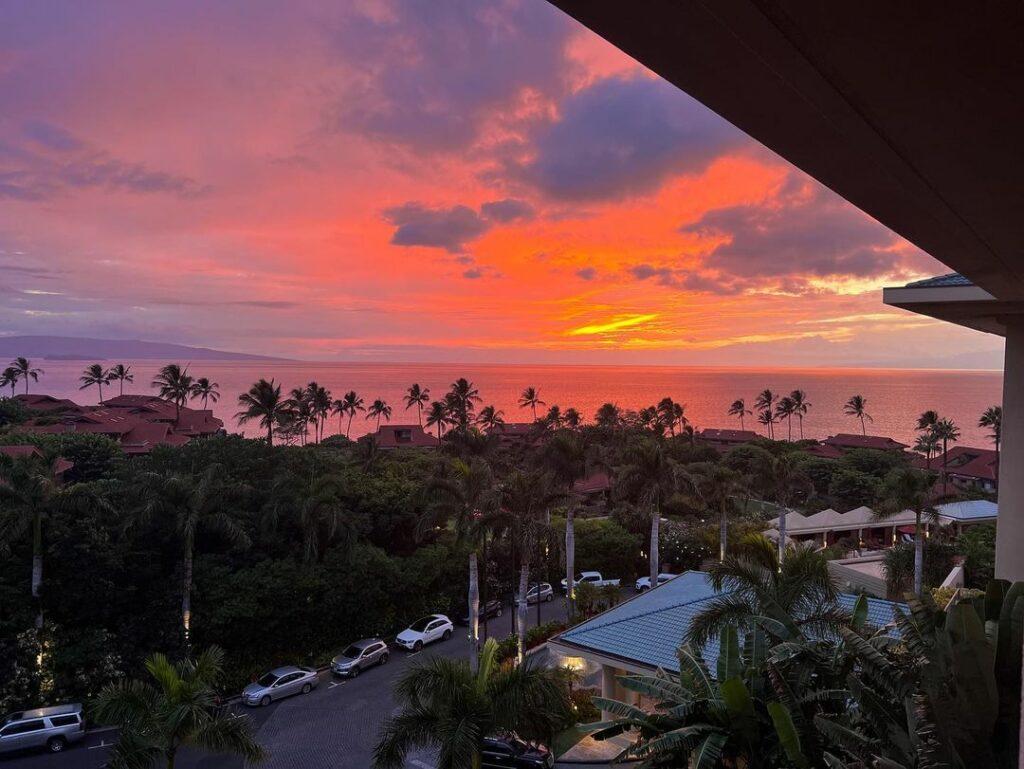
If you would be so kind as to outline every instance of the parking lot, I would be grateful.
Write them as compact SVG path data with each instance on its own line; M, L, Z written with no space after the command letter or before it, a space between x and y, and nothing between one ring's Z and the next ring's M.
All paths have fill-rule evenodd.
M434 655L453 657L469 656L470 644L464 627L456 625L455 635L446 642L436 642L415 655L393 647L387 665L368 670L355 679L338 680L328 673L321 674L319 686L308 695L300 695L274 703L264 708L247 708L239 704L233 707L236 714L253 719L257 738L270 755L263 766L269 769L369 769L380 726L395 710L392 694L393 683L413 659ZM109 731L89 733L85 740L60 754L34 753L0 757L0 766L22 769L101 769L116 735ZM242 769L241 759L197 753L186 750L176 760L177 769ZM512 611L506 606L502 617L489 619L489 635L503 638L512 631ZM566 612L563 597L556 595L555 600L541 605L541 621L565 620ZM407 764L408 769L435 769L431 753L410 755ZM537 623L537 607L531 606L527 616L530 627Z

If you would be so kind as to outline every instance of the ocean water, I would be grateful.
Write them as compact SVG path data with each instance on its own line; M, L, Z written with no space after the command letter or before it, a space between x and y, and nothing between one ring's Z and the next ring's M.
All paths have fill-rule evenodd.
M812 406L804 422L804 437L820 439L837 432L860 432L859 421L844 415L841 407L852 394L864 395L872 419L867 433L891 436L912 443L916 418L921 411L932 408L960 425L963 445L991 446L986 430L977 427L978 416L987 407L1001 402L1001 372L855 369L742 369L652 366L461 365L201 361L189 366L191 373L218 381L222 398L212 408L230 430L236 431L237 397L260 377L276 380L285 392L314 380L331 390L335 398L354 388L368 404L379 397L393 406L392 424L417 423L416 409L406 410L402 398L407 387L414 382L430 389L433 397L440 397L457 377L465 376L478 388L485 404L492 404L503 411L506 422L531 421L531 412L518 406L519 395L526 386L537 387L544 402L576 408L589 420L600 405L610 401L627 410L651 405L667 395L686 405L686 417L697 427L739 427L739 421L726 413L732 401L743 396L750 407L758 393L766 387L783 394L797 388L805 390ZM79 391L78 378L89 361L34 361L44 372L38 383L30 383L30 391L70 398L84 404L96 403L96 388ZM153 361L131 362L136 381L125 386L125 393L151 393L150 381L162 363ZM374 430L374 423L358 415L352 425L353 438ZM788 435L786 425L776 425L776 438ZM328 434L338 433L338 420L329 421ZM243 432L255 436L259 429L250 424ZM761 429L748 416L747 429ZM117 393L116 383L104 396Z

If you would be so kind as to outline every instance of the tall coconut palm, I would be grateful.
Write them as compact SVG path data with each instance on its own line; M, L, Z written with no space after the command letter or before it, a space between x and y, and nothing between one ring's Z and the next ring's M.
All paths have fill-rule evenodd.
M151 386L157 389L159 396L174 403L176 410L176 422L180 417L180 410L192 393L194 379L188 372L187 367L183 368L178 364L168 364L163 366L153 380Z
M446 426L449 422L449 417L446 403L442 401L433 401L428 411L426 423L427 428L435 427L437 432L438 445L441 444L443 434Z
M871 415L867 413L866 408L867 399L859 394L857 394L850 397L848 401L844 404L844 414L859 419L862 427L862 435L866 435L866 421L873 421Z
M436 769L479 769L482 762L481 752L483 737L497 733L514 733L525 739L550 741L555 731L571 720L572 709L565 671L536 664L502 666L497 659L498 644L492 638L483 646L475 670L465 661L439 657L417 660L400 678L393 693L398 703L397 712L384 725L373 759L375 769L400 769L406 766L408 753L418 747L436 750Z
M766 409L764 409L758 413L757 418L758 423L764 427L767 436L771 437L773 434L773 428L775 420L774 413Z
M719 523L719 560L722 561L726 558L729 514L736 507L736 498L747 491L741 475L737 472L717 463L695 463L676 471L676 482L679 489L697 507L706 510L710 516L718 517Z
M341 420L344 415L348 415L348 423L345 433L346 439L350 437L351 424L356 413L360 411L365 411L364 400L354 391L348 391L342 398L334 401L332 405L332 411L339 416L339 433L341 429Z
M738 416L741 423L741 430L745 430L744 419L745 415L752 415L752 411L747 408L744 399L740 398L733 401L728 410L728 416Z
M422 427L422 416L424 405L430 402L429 388L422 388L418 383L414 383L408 389L404 399L406 406L406 410L415 406L417 410L418 420L418 424Z
M0 375L0 386L9 386L11 389L11 397L13 398L15 394L15 389L20 377L20 373L18 369L12 366L7 366Z
M709 568L710 581L717 595L704 605L691 622L684 640L698 650L729 626L747 626L755 618L766 618L787 629L792 637L806 629L817 638L823 631L834 630L844 617L837 607L838 594L824 557L810 548L789 548L784 561L779 561L775 545L759 534L742 540L736 552Z
M461 430L466 430L474 417L476 404L482 401L478 391L471 382L464 378L458 378L451 386L445 397L445 401L448 407L450 420Z
M999 465L1001 442L1001 431L1002 409L1000 405L996 405L990 407L983 412L979 419L978 427L988 428L992 431L990 437L994 444L996 456L996 464L997 470Z
M234 548L249 547L250 541L238 518L229 514L237 509L247 489L239 484L225 481L223 467L211 464L203 473L196 475L165 475L150 473L143 478L143 502L139 512L140 521L147 521L155 517L172 521L180 539L182 551L182 583L181 620L185 650L189 649L191 632L193 567L197 538L204 531L218 535Z
M595 424L600 427L616 429L622 425L622 416L620 408L616 404L610 403L604 403L598 409L595 415Z
M675 436L675 429L677 424L681 427L688 423L685 414L685 406L674 402L669 396L661 400L656 407L659 419L664 426L669 430L670 435Z
M383 400L379 398L373 401L367 412L368 419L376 419L376 430L379 432L380 423L382 418L389 423L392 413L392 407Z
M499 410L493 405L489 405L482 408L479 413L476 420L477 424L485 430L490 431L494 430L504 424L503 411Z
M227 709L218 707L220 700L217 690L223 679L223 652L212 646L196 658L172 663L162 654L155 654L146 659L145 666L151 680L125 680L105 687L94 702L93 713L100 723L118 727L117 741L107 762L111 769L149 769L162 765L169 769L174 769L178 752L184 748L238 756L251 764L263 760L265 753L254 737L250 719L237 717Z
M212 382L208 377L198 377L193 385L191 395L193 399L198 398L202 400L202 406L205 411L208 407L208 403L218 403L220 395L218 382Z
M934 477L927 473L911 468L895 468L884 480L881 493L882 504L877 506L875 512L878 519L883 520L909 509L915 513L914 553L914 595L921 595L923 578L923 547L924 535L922 527L922 519L927 518L929 523L937 523L938 519L935 509L929 505Z
M239 424L244 424L258 418L260 426L266 431L268 446L273 444L274 429L278 423L289 416L293 411L292 404L286 399L282 398L281 387L273 378L269 381L261 378L247 392L240 395L238 399L238 405L242 410L236 413L235 417Z
M914 451L925 455L926 459L926 469L930 470L932 457L939 451L941 444L939 437L932 431L928 431L918 436L913 447Z
M804 439L802 426L803 418L807 415L812 404L807 399L806 393L803 390L797 389L791 392L789 397L793 404L793 412L798 418L800 440Z
M87 367L79 378L80 385L79 389L83 390L96 385L98 392L98 403L103 404L102 389L103 385L108 384L110 380L110 373L102 368L101 364L96 363Z
M333 401L329 390L314 381L308 384L306 389L314 424L315 442L319 443L323 438L325 423L331 411Z
M290 436L283 436L285 431L281 428L285 425L278 419L277 429L279 436L285 437L287 443L297 435L301 445L306 445L308 438L308 427L315 419L309 390L304 387L296 387L289 392L289 396L285 403L290 412L287 423L289 430Z
M119 384L119 395L124 395L124 382L130 383L134 381L134 374L131 373L131 366L127 366L119 363L110 368L109 372L109 377L110 381L117 381Z
M48 516L61 510L74 512L107 507L105 500L86 483L65 487L58 482L55 470L56 455L20 457L15 460L0 454L0 557L10 557L10 544L28 533L32 540L31 594L37 612L36 627L41 629L43 613L41 601L41 590L43 582L44 525Z
M657 576L659 572L659 546L661 506L676 489L676 465L665 453L660 443L645 438L629 447L624 456L625 464L616 471L616 484L628 494L634 495L640 503L650 507L651 523L649 554L651 585L657 585Z
M481 524L485 515L497 508L498 500L492 471L485 461L476 459L466 462L460 459L452 462L449 473L434 477L428 485L428 493L433 497L435 510L447 519L453 519L457 538L470 543L468 574L469 589L467 599L469 610L469 624L471 645L470 662L475 671L479 642L479 607L480 599L477 551L478 541L483 530Z
M24 381L25 389L24 391L27 395L29 391L29 380L38 381L40 374L46 373L40 368L36 368L32 367L31 363L26 357L16 357L9 366L17 372L17 378Z
M573 430L578 429L582 422L582 417L578 410L572 407L568 407L563 413L563 425Z
M938 414L935 410L926 410L918 417L916 429L919 431L930 431L933 426L938 422L940 418Z
M957 425L950 418L942 418L937 421L932 428L933 434L942 442L942 472L943 496L947 495L948 443L958 441L960 437L960 431Z
M544 463L551 471L555 479L564 486L568 500L566 512L565 559L568 610L570 618L575 616L575 529L574 518L577 501L571 493L574 484L586 475L587 465L587 451L584 439L578 434L558 433L543 446L541 458Z
M813 493L814 487L811 478L804 472L799 457L795 452L776 456L769 454L765 457L766 464L761 473L766 482L767 489L771 495L783 508L779 516L778 560L781 564L786 557L787 517L792 505L801 499L805 499Z
M774 412L780 421L787 420L788 434L787 440L792 442L792 418L795 413L795 404L791 397L787 396L783 396L778 401Z
M557 429L561 427L563 422L563 418L561 410L557 404L553 404L549 408L542 420L544 426L551 429Z
M755 400L754 407L760 411L762 415L766 412L770 418L766 424L768 431L768 437L774 440L774 412L775 402L778 396L769 389L765 389L759 394Z
M544 401L540 399L539 392L535 387L530 386L524 389L520 396L518 403L520 408L532 408L533 420L537 422L537 407L547 405Z

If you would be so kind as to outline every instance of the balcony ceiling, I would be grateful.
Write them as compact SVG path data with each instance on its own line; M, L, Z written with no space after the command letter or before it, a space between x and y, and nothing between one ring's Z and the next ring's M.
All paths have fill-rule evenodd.
M1000 300L1024 299L1024 3L919 3L880 2L834 3L787 0L550 0L554 4L842 196Z

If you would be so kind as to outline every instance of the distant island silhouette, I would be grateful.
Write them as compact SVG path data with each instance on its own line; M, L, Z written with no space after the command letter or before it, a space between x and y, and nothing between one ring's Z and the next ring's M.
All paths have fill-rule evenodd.
M174 360L281 361L288 359L161 342L35 335L0 336L0 360L19 356L55 360Z

